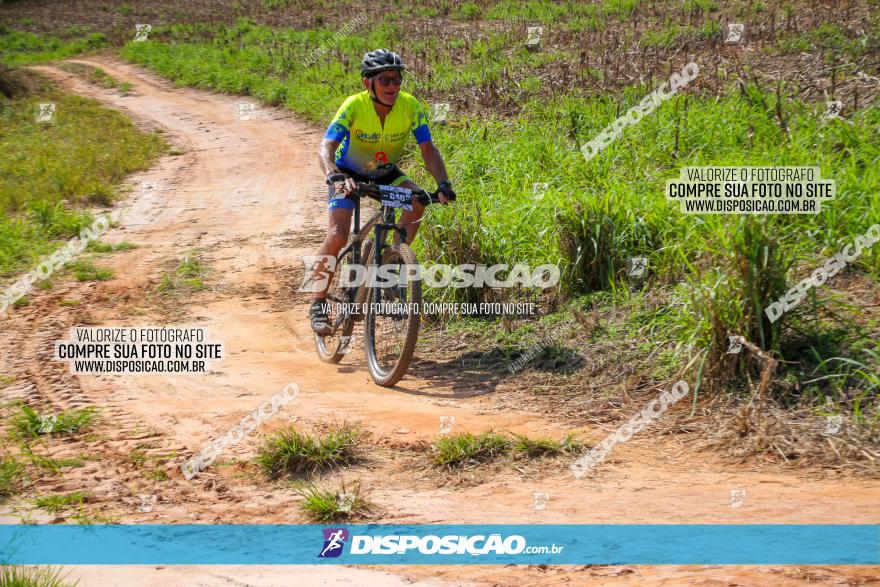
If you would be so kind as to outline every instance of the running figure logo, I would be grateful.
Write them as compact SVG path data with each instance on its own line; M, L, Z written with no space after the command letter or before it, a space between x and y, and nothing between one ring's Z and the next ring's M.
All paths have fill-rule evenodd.
M341 528L331 528L327 529L323 529L324 539L323 548L318 558L335 558L340 556L343 550L344 544L349 539L349 533L347 529Z

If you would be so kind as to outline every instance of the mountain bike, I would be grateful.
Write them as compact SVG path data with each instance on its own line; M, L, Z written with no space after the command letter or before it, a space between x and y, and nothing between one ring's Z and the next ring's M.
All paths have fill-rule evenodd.
M332 332L326 335L314 334L318 355L323 362L337 363L350 352L354 343L353 333L356 322L364 321L364 344L368 368L373 379L379 386L393 386L405 375L414 353L419 331L422 296L420 279L414 279L409 267L414 267L418 262L414 253L406 242L406 229L397 223L397 209L411 209L414 199L425 205L438 202L437 194L393 186L359 183L348 197L355 202L352 233L347 244L336 257L335 269L327 291L327 310ZM360 201L363 196L379 201L380 209L361 226L360 221Z

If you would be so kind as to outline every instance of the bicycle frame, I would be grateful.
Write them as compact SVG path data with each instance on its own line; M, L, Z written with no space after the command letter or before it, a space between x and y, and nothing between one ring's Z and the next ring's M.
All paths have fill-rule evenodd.
M382 254L389 245L385 244L384 239L385 234L392 229L400 236L400 242L406 242L406 229L396 223L396 209L386 206L381 206L379 211L369 218L364 226L360 227L360 196L354 200L355 205L354 210L352 229L353 240L337 254L337 265L349 252L353 253L353 264L361 264L361 245L372 229L374 239L372 266L378 267L381 263ZM358 293L364 285L348 288L348 302L353 303L358 302ZM377 303L381 301L379 289L375 289L373 302Z

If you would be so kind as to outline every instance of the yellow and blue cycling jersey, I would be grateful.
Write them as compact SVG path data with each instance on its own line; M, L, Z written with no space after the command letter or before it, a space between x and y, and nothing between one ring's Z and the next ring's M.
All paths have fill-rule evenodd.
M410 132L419 144L432 140L424 108L415 97L403 91L399 92L396 102L382 124L368 92L364 91L347 98L337 112L325 134L325 138L340 142L335 155L335 162L338 167L372 179L377 179L391 172L402 155Z

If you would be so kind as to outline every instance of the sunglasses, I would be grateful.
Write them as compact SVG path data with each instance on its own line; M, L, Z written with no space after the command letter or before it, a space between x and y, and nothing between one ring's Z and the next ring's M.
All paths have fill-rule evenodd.
M402 77L396 76L377 77L376 80L381 86L386 87L392 85L401 86L403 82Z

